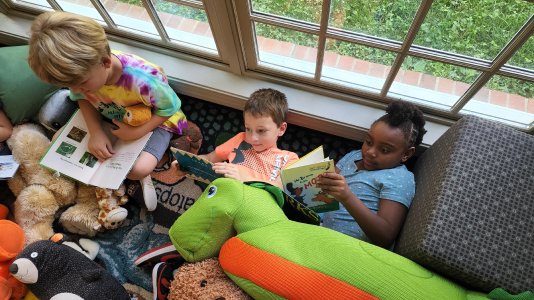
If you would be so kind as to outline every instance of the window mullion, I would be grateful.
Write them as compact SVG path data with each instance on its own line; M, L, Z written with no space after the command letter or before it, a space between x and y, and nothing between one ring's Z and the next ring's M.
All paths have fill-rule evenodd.
M11 3L8 0L7 3L3 0L0 0L0 13L7 14L8 14L8 12L11 8L9 4Z
M385 97L387 94L409 50L433 2L433 0L423 0L420 5L418 10L414 18L403 42L400 53L397 56L386 79L386 80L380 94L381 97Z
M228 10L226 1L214 0L204 0L204 4L207 17L210 24L217 48L223 62L229 64L233 73L237 75L241 75L243 70L243 65L242 58L239 54L236 41L237 33L234 33L231 21L232 15Z
M109 28L115 29L119 28L118 27L109 14L104 6L100 0L90 0L93 5L95 8L99 13Z
M172 42L164 27L151 0L142 0L143 5L152 21L156 28L161 38L164 42L168 43Z
M189 0L166 0L166 1L181 5L182 5L198 9L200 9L204 10L204 5L201 3L195 1ZM204 2L205 4L205 1Z
M237 18L238 29L240 33L241 39L244 55L243 61L245 65L245 69L254 70L258 67L259 54L259 49L256 48L256 34L254 28L254 24L251 18L251 13L252 9L251 4L248 0L230 0L234 8L234 12Z
M493 61L489 71L480 75L475 81L451 108L451 112L458 113L467 103L472 97L476 95L481 88L488 82L515 53L530 37L534 32L534 15L529 18L529 19L504 48L498 54Z
M55 11L64 11L62 7L58 4L56 0L47 0L47 1L50 5Z
M269 25L285 28L301 32L315 35L319 35L321 30L319 25L297 20L291 20L288 18L277 16L273 16L266 13L255 13L251 14L250 18L252 21L259 22Z
M319 36L318 50L316 60L315 81L319 81L321 77L322 69L324 58L326 43L326 34L327 30L331 6L331 0L323 0L321 20Z

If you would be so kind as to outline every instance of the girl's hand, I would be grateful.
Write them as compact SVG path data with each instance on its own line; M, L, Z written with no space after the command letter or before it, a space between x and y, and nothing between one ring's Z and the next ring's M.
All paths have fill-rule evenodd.
M180 167L180 166L176 160L174 160L171 164L171 168L173 168L178 176L184 176L188 174L189 172L189 171L185 169Z
M142 132L140 132L139 127L129 125L117 120L118 119L112 119L113 123L119 127L118 129L111 130L112 133L119 138L126 141L129 140L134 140L139 138L143 136Z
M342 203L345 203L353 193L352 192L349 187L344 176L338 174L333 172L325 172L322 177L319 178L318 186L321 187L322 191L327 193L331 195L338 201Z
M104 132L92 132L88 144L88 148L90 153L91 153L100 160L105 160L111 158L114 153L115 153L112 147L111 143L109 139Z
M248 180L248 179L239 169L236 165L224 162L222 163L215 163L213 167L214 171L219 174L223 174L226 178L232 178L241 182L242 183Z

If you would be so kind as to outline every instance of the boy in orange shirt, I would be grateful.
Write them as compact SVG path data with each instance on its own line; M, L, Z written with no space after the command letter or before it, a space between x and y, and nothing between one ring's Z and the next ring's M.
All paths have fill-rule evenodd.
M278 137L282 136L287 128L288 103L284 94L274 89L260 89L251 94L245 106L243 113L246 131L240 133L208 154L199 156L214 163L215 172L242 182L247 181L263 181L283 189L279 173L282 168L298 160L298 156L293 152L277 149L277 143ZM174 257L158 263L154 266L152 275L155 300L165 300L168 293L170 282L174 277L174 272L184 260L178 253L172 243L156 248L148 252L136 260L136 266L147 260L163 256ZM178 164L176 160L172 164L179 175L185 175L187 171L181 171ZM229 164L222 161L229 160Z
M226 177L235 179L241 182L250 181L264 181L283 189L279 171L286 166L298 160L298 156L294 152L277 149L277 139L284 134L287 128L288 103L284 94L274 89L260 89L251 94L245 106L243 113L246 131L240 133L222 145L218 146L213 152L200 156L214 163L214 169L216 173L222 174ZM173 164L179 174L185 174L179 167L175 160ZM222 161L229 160L229 164Z

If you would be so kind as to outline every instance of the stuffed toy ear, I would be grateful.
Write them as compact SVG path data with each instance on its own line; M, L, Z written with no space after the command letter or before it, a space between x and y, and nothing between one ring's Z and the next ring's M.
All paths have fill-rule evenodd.
M282 208L284 205L284 196L280 188L277 187L272 185L265 182L257 181L251 181L247 182L244 182L244 184L257 188L266 190L267 191L272 194L279 207Z

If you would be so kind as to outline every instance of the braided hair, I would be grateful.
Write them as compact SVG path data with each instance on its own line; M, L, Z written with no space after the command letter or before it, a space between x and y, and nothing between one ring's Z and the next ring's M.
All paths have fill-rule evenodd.
M422 112L413 103L401 100L396 100L391 102L386 109L387 114L381 117L373 123L373 124L379 121L383 122L394 128L399 128L403 133L405 138L408 142L408 148L415 146L419 146L421 144L424 135L427 131L424 127L426 122Z

